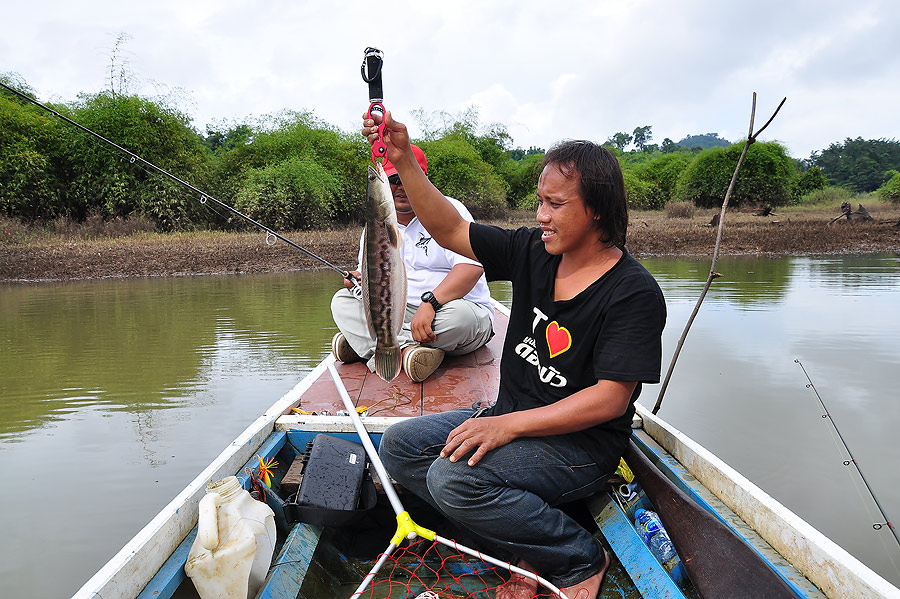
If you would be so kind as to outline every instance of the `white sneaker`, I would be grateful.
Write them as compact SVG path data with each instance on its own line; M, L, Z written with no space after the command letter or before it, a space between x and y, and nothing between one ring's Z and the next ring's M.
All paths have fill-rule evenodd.
M334 335L331 345L332 353L337 361L344 363L349 363L361 360L360 356L355 352L343 334L339 332Z
M403 358L403 370L413 382L422 382L428 378L440 366L446 353L442 350L423 346L415 346L407 350Z

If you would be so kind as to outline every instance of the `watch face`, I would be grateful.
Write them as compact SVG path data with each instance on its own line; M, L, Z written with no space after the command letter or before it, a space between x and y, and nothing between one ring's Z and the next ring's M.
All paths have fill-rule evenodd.
M437 301L435 297L431 291L426 291L428 292L423 293L421 297L422 301L430 303L434 308L436 310L440 308L441 304Z

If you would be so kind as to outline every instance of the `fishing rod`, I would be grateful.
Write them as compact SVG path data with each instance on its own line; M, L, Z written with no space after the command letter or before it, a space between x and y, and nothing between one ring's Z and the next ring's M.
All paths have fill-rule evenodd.
M900 547L900 540L894 526L888 518L882 506L868 482L844 438L840 432L834 420L806 370L802 363L798 358L793 361L798 364L801 368L808 381L807 388L811 388L816 396L824 411L822 418L828 419L831 423L839 439L850 459L842 461L844 465L848 466L852 463L856 469L869 494L872 498L885 522L873 523L873 529L880 530L885 524L888 528Z
M0 86L20 98L38 106L52 115L111 146L128 157L131 164L141 167L145 165L154 172L161 175L199 195L199 202L204 205L209 201L267 232L266 239L267 245L274 245L274 240L270 242L272 238L278 239L336 271L352 283L355 289L360 289L360 282L352 272L340 268L323 258L306 249L263 224L244 214L231 206L204 192L196 187L99 134L54 110L33 98L11 87L0 81Z

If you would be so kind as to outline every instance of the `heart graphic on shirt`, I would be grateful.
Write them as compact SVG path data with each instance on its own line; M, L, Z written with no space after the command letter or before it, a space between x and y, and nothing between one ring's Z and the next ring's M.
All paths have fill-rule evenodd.
M548 346L550 353L550 358L553 358L568 350L571 347L572 341L571 335L565 327L560 327L555 320L547 325L546 335Z

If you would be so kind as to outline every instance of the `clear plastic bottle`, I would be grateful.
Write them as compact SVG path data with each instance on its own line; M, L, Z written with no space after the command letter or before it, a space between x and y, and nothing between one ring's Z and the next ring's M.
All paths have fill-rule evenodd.
M684 579L684 570L676 550L657 513L650 510L638 509L635 513L635 528L644 542L650 549L652 553L676 582L681 584Z
M649 546L651 538L658 532L664 529L661 521L657 513L649 510L639 509L635 513L635 527L638 533L645 544Z
M662 529L651 537L649 547L654 556L664 565L670 560L677 555L675 548L666 531Z

